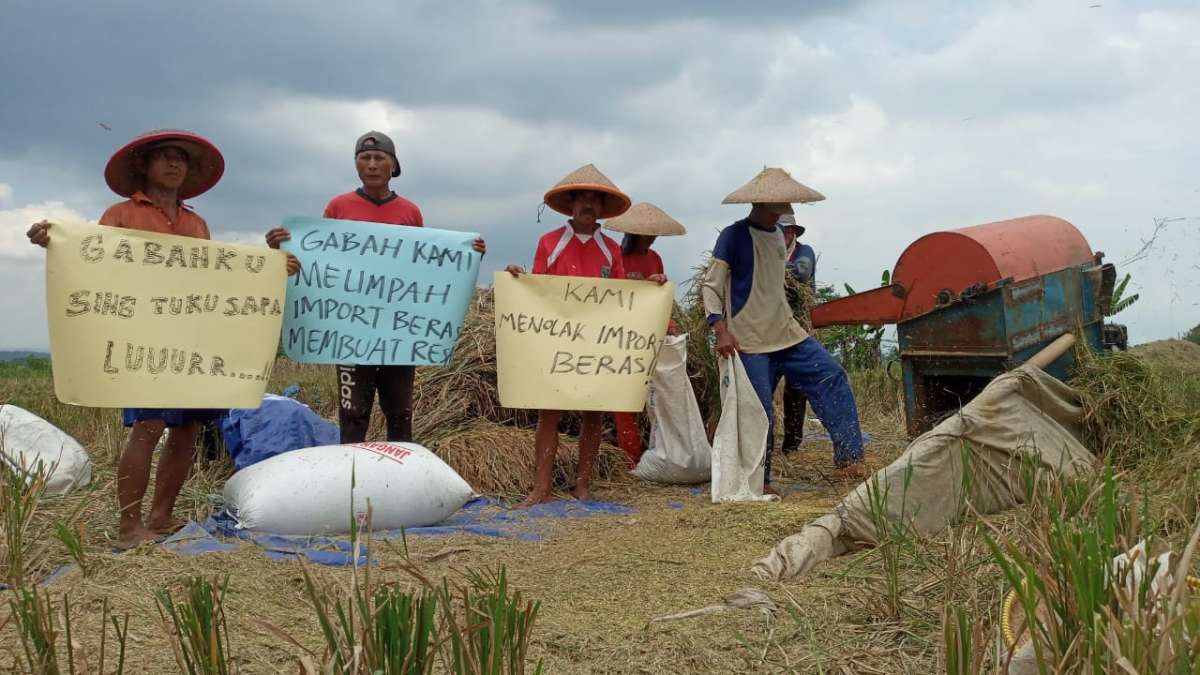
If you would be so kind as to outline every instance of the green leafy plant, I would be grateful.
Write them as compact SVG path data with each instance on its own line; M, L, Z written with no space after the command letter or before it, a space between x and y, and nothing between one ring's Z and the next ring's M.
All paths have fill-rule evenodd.
M61 522L56 525L55 536L65 547L70 557L79 567L82 573L86 576L91 573L90 560L83 539L83 530L81 525L77 524L73 527Z
M228 628L224 605L229 579L228 574L218 584L201 577L192 577L186 580L183 597L177 601L168 589L159 589L155 595L163 627L172 638L173 653L180 670L188 675L228 675L232 670Z
M1003 543L991 536L984 537L1015 598L1013 613L1024 625L1012 638L1018 643L1026 642L1040 673L1064 672L1195 673L1200 664L1200 604L1191 597L1185 577L1200 537L1199 522L1166 587L1155 589L1151 583L1158 571L1156 562L1143 560L1146 570L1136 582L1128 567L1115 568L1113 558L1141 542L1149 553L1156 544L1144 516L1145 502L1122 491L1110 466L1096 475L1060 482L1044 481L1028 489L1034 496L1031 510L1011 540Z
M905 588L901 580L904 553L912 549L917 537L909 523L906 511L908 489L913 475L912 465L905 467L899 511L892 514L889 485L881 482L877 473L867 482L867 501L868 513L878 539L875 552L880 558L883 574L882 609L886 618L893 621L901 618L905 606L903 596Z
M1105 316L1113 316L1123 311L1139 300L1140 295L1135 293L1130 295L1126 295L1126 289L1131 277L1130 273L1126 273L1120 282L1118 282L1114 288L1111 299L1109 309Z
M23 471L0 460L0 508L4 512L0 516L0 527L3 531L0 579L12 586L23 586L29 572L39 564L48 552L44 540L33 531L34 517L46 488L49 471L40 465L32 470Z
M883 338L885 326L859 325L843 325L823 328L819 330L818 337L840 360L844 368L849 371L868 369L879 366L883 359ZM826 285L817 287L817 296L819 301L826 302L844 297L834 286ZM884 270L881 274L881 286L888 286L892 282L889 270ZM846 295L853 295L858 292L850 284L842 284Z
M1200 323L1192 328L1182 336L1182 339L1196 344L1200 344Z
M452 586L445 580L440 589L443 611L442 631L449 644L448 664L449 672L459 675L522 675L527 672L529 642L540 607L538 602L524 601L519 591L510 592L505 568L501 566L494 569L467 572L468 583ZM540 660L532 671L539 675L543 669Z
M56 607L48 591L21 587L14 590L9 600L10 620L15 623L21 644L21 652L14 652L21 661L22 671L37 675L86 675L94 672L103 675L122 675L125 667L125 650L128 634L128 614L120 621L111 616L107 599L103 603L101 613L101 643L95 671L89 657L74 635L69 594L64 594L60 604ZM118 648L115 669L108 671L107 635L104 627L111 622ZM65 653L66 659L64 664L60 651ZM56 613L62 618L56 622Z

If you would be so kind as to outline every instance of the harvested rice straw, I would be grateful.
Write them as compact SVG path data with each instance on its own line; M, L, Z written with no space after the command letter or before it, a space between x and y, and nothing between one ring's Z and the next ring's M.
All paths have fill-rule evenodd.
M527 429L502 425L480 420L442 438L432 449L470 484L478 492L490 495L515 497L527 494L534 482L536 467L534 451L534 431ZM555 465L554 485L560 489L568 488L574 476L577 459L577 439L561 435ZM594 474L595 480L609 480L625 474L623 455L616 447L602 443Z

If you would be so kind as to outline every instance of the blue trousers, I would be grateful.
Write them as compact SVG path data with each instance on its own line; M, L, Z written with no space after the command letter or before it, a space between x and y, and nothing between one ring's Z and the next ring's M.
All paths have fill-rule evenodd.
M803 392L812 408L830 435L834 448L834 464L839 467L863 461L863 444L856 404L845 371L817 340L809 337L795 345L775 352L756 354L739 352L745 370L767 414L769 422L764 472L765 482L770 482L774 435L773 393L781 377L786 377L789 387L795 387Z

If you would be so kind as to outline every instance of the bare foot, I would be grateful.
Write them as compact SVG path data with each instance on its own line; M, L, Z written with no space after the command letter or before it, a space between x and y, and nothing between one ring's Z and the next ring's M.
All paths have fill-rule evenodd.
M773 495L779 497L781 500L784 496L775 488L769 483L765 483L763 487L763 495Z
M154 541L159 535L154 531L140 525L128 529L124 529L120 532L119 539L114 547L120 550L130 550L138 547L146 543Z
M580 501L583 502L591 501L592 497L592 486L585 484L581 485L576 483L574 490L571 490L571 495Z
M548 492L542 492L535 490L523 502L516 506L516 508L523 509L531 507L540 504L552 501L552 495Z
M146 524L146 528L157 534L173 534L185 526L188 521L172 517L162 520L147 520Z

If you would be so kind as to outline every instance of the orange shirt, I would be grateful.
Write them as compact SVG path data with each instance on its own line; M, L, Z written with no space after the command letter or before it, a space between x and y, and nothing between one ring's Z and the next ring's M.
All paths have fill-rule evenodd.
M211 238L206 222L189 207L180 202L176 221L172 222L165 211L160 208L142 192L138 191L128 200L115 204L107 209L99 220L102 225L159 233L207 239Z
M664 267L660 257L654 250L649 250L643 254L635 253L623 254L623 261L626 278L631 279L647 279L652 275L664 273Z

